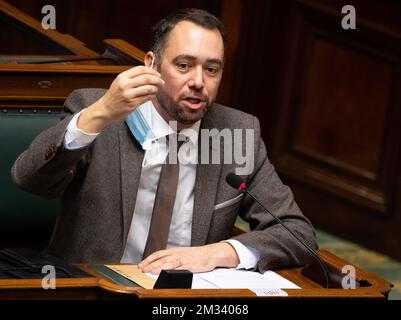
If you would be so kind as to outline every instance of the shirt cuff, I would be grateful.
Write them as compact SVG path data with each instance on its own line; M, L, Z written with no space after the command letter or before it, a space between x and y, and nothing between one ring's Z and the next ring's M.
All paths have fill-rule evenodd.
M82 130L77 127L77 122L78 118L83 110L78 113L74 115L67 127L67 130L65 134L64 141L64 147L69 150L74 150L86 147L95 140L99 133L88 133Z
M235 250L239 258L240 262L236 269L255 269L260 258L260 254L259 253L256 249L248 247L244 245L240 242L236 240L232 239L224 240L234 247Z

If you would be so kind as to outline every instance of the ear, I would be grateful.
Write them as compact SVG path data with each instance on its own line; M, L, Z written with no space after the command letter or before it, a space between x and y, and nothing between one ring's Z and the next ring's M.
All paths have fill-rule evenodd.
M147 52L144 58L144 65L148 67L150 67L152 64L152 62L155 56L153 52L152 51L148 51L150 52ZM156 63L153 63L153 67L155 64Z

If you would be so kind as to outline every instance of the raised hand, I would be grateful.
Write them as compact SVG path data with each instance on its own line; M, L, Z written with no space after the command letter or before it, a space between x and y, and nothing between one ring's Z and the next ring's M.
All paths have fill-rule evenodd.
M112 83L109 89L104 96L83 111L80 116L77 123L78 128L86 132L99 132L105 127L113 122L124 118L142 104L155 96L159 89L164 83L159 72L149 67L143 66L137 66L119 74Z

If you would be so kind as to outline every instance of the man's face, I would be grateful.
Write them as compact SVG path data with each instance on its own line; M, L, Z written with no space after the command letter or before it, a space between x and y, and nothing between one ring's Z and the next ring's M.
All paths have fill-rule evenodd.
M189 126L202 118L215 99L217 94L222 75L224 54L223 40L218 30L209 30L187 21L182 21L177 24L171 32L166 42L161 63L158 63L160 73L165 83L156 96L158 104L156 107L163 117L168 121L175 120L183 127Z

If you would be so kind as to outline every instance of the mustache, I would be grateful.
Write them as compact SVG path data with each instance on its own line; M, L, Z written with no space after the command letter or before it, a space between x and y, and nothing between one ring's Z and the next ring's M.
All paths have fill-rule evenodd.
M202 101L208 101L209 99L209 97L208 96L203 94L195 93L187 92L189 93L185 93L180 96L180 99L187 99L189 98L194 99L198 99Z

